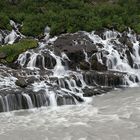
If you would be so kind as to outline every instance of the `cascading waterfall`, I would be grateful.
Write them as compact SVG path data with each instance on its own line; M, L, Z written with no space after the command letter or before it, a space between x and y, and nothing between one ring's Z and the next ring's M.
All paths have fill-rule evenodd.
M33 108L32 100L31 99L29 95L24 93L22 93L23 97L25 97L27 101L28 107L29 109Z
M138 81L140 80L140 76L139 67L140 59L139 48L140 50L139 42L136 38L136 34L132 34L132 32L130 29L126 37L130 42L132 46L133 52L130 51L130 56L127 56L126 51L131 48L130 47L129 44L126 43L125 45L118 39L123 38L121 33L114 31L106 31L104 34L104 38L106 39L103 39L99 36L93 33L89 34L90 33L87 33L90 39L92 39L95 44L101 43L104 47L99 50L101 51L105 51L108 53L102 53L103 56L101 57L97 51L98 61L100 61L101 62L103 57L104 57L108 60L106 60L106 64L108 68L108 69L121 72L127 72L129 76L130 75L135 75L135 79L137 76ZM126 82L131 86L133 82L136 83L135 80L133 80L131 81L126 75ZM133 62L133 66L130 65L128 57L132 57L131 58Z
M96 33L95 31L90 33L86 32L79 32L72 34L66 34L56 37L49 39L49 34L47 31L45 34L46 36L43 41L39 42L39 46L35 49L29 50L20 54L15 64L20 67L14 70L9 67L1 65L0 76L0 111L8 111L22 109L26 109L35 107L48 106L54 106L68 104L76 104L80 102L87 101L88 97L99 94L104 93L115 87L130 86L135 86L139 83L140 79L140 49L139 40L137 39L137 35L130 30L123 33L120 33L114 30L105 30L100 33ZM9 43L15 38L13 34L12 39ZM45 29L49 31L49 28Z

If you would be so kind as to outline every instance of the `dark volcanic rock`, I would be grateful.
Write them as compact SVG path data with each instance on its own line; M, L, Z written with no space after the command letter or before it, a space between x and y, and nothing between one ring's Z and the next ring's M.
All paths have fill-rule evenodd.
M92 88L89 88L87 87L83 89L84 94L82 95L85 97L91 97L95 95L99 95L102 94L102 91Z
M33 83L38 80L36 77L32 76L28 78L27 79L28 86L29 85Z
M95 95L98 95L106 93L110 91L111 89L112 91L112 88L106 87L97 87L91 88L85 87L83 90L84 94L82 95L85 97L91 97Z
M102 56L105 55L105 56L109 54L108 53L107 51L102 51L97 54L92 55L92 56L89 61L90 61L92 71L93 70L102 71L106 71L107 70L106 61L107 61L106 57ZM97 55L100 55L102 59L103 63L102 63L98 60Z
M24 88L28 86L28 84L24 78L20 78L16 81L16 85L22 88Z
M104 33L106 29L99 29L101 30L97 30L96 29L95 34L99 36L103 39L106 39L104 35Z
M114 87L118 87L122 85L123 85L123 77L125 74L117 72L108 72L110 71L102 72L93 71L90 71L83 73L84 80L86 83L87 84L91 86L98 86L96 85L100 86L98 85L103 86Z
M107 70L107 66L103 64L102 65L99 61L95 60L92 60L91 63L91 69L93 70L102 71L106 71Z
M69 104L67 105L75 104L74 98L71 96L65 95L62 97L63 96L58 96L57 99L57 105L62 106L60 105Z
M58 38L54 43L54 47L55 51L63 51L61 52L65 51L63 52L73 53L81 51L83 51L84 48L86 52L97 52L97 48L96 47L93 43L92 40L90 40L88 36L83 33L85 32L77 32L79 33L71 34L67 34L66 36L66 34L59 37Z
M76 101L83 102L84 100L83 96L86 97L103 94L117 87L129 84L124 77L127 76L129 80L135 83L140 81L138 76L126 74L127 73L117 72L117 70L122 70L128 65L136 69L140 68L140 64L136 62L137 50L140 55L140 46L138 51L136 47L133 47L133 42L135 42L135 36L134 39L126 33L123 34L103 29L104 30L96 31L94 35L90 34L93 40L91 40L85 32L80 32L73 34L65 34L60 36L52 43L47 43L42 46L26 52L13 64L12 62L5 67L1 66L0 72L2 77L7 77L12 76L18 79L16 82L16 88L14 82L14 78L9 78L12 82L13 86L6 85L6 90L0 90L0 112L5 111L20 109L28 109L28 108L45 106L54 105L57 103L57 105L72 104L76 104ZM0 53L0 59L3 60L7 55ZM102 38L107 40L100 41L96 35L97 34ZM6 106L7 101L9 105L9 110L6 110Z
M58 38L54 43L54 50L56 54L60 55L62 53L60 52L65 52L70 60L69 62L68 60L68 65L70 69L76 69L77 65L79 68L79 63L85 61L85 55L84 50L88 55L89 57L96 52L97 52L96 44L95 46L92 41L93 40L90 40L88 36L83 33L85 32L77 32L79 33L71 34L66 34L59 37Z
M53 67L56 65L56 61L48 52L44 52L43 54L45 63L45 67L49 69L55 68Z
M90 64L88 62L84 61L82 62L80 62L80 69L85 70L90 70Z
M130 52L133 53L133 44L132 43L127 36L123 36L119 38L119 40L123 45L127 45L129 49Z
M130 53L132 53L130 51L126 50L127 59L128 59L129 64L133 69L133 65L134 63Z

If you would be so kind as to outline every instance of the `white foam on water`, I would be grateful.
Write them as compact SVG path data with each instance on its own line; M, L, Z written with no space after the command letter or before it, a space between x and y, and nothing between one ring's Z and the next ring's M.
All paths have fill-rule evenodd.
M89 60L87 52L84 50L83 50L85 57L85 61L88 62L89 62Z
M34 50L30 50L20 54L16 62L21 65L23 68L28 69L37 73L39 73L35 75L29 74L31 76L35 76L38 81L33 83L30 87L34 92L38 92L42 89L46 94L48 98L49 96L50 103L53 107L57 105L57 96L65 97L65 94L73 98L67 103L72 104L73 100L77 105L79 103L76 98L77 97L84 99L85 103L88 104L93 100L91 98L83 97L83 89L86 87L90 88L91 87L85 83L84 79L85 77L83 76L84 72L77 66L77 70L76 71L68 69L67 63L71 61L65 52L57 53L53 50L53 44L51 49L46 46L52 44L56 41L57 37L49 38L49 28L46 27L44 35L46 35L45 39L40 42L38 47ZM130 66L128 61L127 56L125 51L129 48L127 45L123 45L118 39L124 35L114 30L108 30L103 33L103 38L97 35L96 35L94 31L90 33L84 32L91 40L93 42L94 46L100 44L104 47L98 47L98 52L94 53L97 58L98 62L107 66L108 70L120 72L125 73L123 76L123 86L136 87L138 82L140 79L140 74L139 69L140 63L140 59L139 48L140 50L139 42L136 38L136 34L132 34L131 30L127 34L128 39L132 41L131 42L133 46L133 53L130 53L134 62L134 66ZM4 88L4 86L8 87L16 88L15 81L17 80L13 76L5 77L0 76L0 87ZM88 52L86 52L86 49L82 49L83 53L85 57L85 61L90 64L90 58ZM46 59L53 64L48 68L45 67L46 63L45 64ZM105 86L108 86L108 80L105 76ZM68 101L64 98L62 102L65 104ZM12 21L11 20L11 25L16 26ZM106 62L103 61L103 57L106 58ZM121 48L122 46L123 50L117 50ZM75 40L74 42L76 45L77 43ZM78 86L77 80L80 84ZM79 48L79 45L75 46ZM43 75L39 75L40 72ZM41 102L42 105L42 99Z
M15 81L18 79L14 77L9 75L10 76L5 77L7 76L4 76L0 75L0 86L1 90L4 89L8 89L9 87L14 88L18 87L15 85Z
M132 34L132 32L130 29L129 32L127 34L128 38L130 39L133 46L133 55L131 52L130 54L134 62L133 67L130 66L125 52L127 46L122 45L121 41L120 43L117 36L122 36L122 34L114 30L115 31L105 31L104 34L104 39L103 39L94 33L96 32L88 33L85 32L85 33L94 43L95 44L99 43L103 45L103 48L97 48L101 51L105 51L109 54L106 55L105 53L105 57L107 58L106 66L107 64L108 69L121 72L127 72L129 76L130 75L135 75L140 81L140 74L139 70L140 66L140 56L139 51L140 47L139 42L136 38L136 34ZM132 87L137 86L137 85L134 80L133 82L128 78L125 79L129 85L130 86ZM97 52L97 55L96 53L99 62L102 63L102 61L101 54ZM118 50L114 47L120 47L120 45L124 46L125 48L122 49L122 51ZM114 40L115 41L117 45L115 46L113 42L112 44L112 40ZM139 69L135 69L134 67L135 66ZM124 57L123 59L121 58L122 56ZM104 55L103 53L102 55Z
M36 68L36 61L38 54L39 53L33 53L30 58L30 60L27 65L27 68L32 69Z
M47 90L49 87L50 86L46 85L45 81L40 81L42 82L35 82L31 85L33 86L33 91L37 92L43 89L45 89L47 92Z
M135 138L140 137L139 130L140 122L139 124L139 119L140 111L133 108L139 107L139 102L136 102L136 99L139 98L139 93L138 95L139 88L137 89L129 89L120 93L120 91L113 91L117 94L112 93L104 95L105 96L95 97L93 101L93 105L88 105L66 106L54 108L52 107L46 108L42 108L34 111L16 111L9 113L12 115L7 115L7 113L0 113L0 120L1 125L0 134L1 132L0 138L7 138L8 140L13 137L13 133L18 136L22 133L23 135L30 131L30 135L26 135L26 139L32 139L37 140L35 133L39 135L45 137L40 137L40 140L49 139L49 140L58 139L75 139L79 140L90 139L108 140L115 139L128 139L132 140ZM130 117L128 112L132 112ZM16 136L15 140L19 140Z
M6 36L4 40L5 44L13 44L18 37L19 36L13 29L10 34Z
M54 59L55 57L56 63L56 64L53 70L53 76L60 77L65 76L67 74L67 70L66 72L64 65L63 67L61 57L57 56L52 52L50 52L51 55ZM64 54L63 53L63 55L64 55Z

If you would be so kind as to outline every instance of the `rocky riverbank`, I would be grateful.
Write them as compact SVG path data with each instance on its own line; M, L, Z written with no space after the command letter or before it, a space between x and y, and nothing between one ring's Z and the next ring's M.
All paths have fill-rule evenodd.
M122 33L113 30L103 29L103 30L91 32L91 33L81 31L73 34L63 34L59 36L53 38L49 38L49 34L50 33L46 32L44 37L38 40L38 48L28 50L20 54L18 58L11 63L1 64L0 69L0 112L7 111L22 109L26 109L36 107L47 106L52 105L52 106L68 104L75 104L86 101L86 98L94 95L98 95L109 91L115 88L118 88L130 86L135 86L140 80L140 71L139 73L140 65L140 46L139 44L140 40L140 36L135 33L129 29ZM5 59L3 52L0 52L0 59Z

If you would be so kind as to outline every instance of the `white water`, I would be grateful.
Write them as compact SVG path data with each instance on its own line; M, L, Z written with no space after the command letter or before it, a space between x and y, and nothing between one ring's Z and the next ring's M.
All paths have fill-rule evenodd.
M12 44L18 39L25 38L25 36L20 33L18 28L20 28L17 26L23 26L19 24L14 22L13 20L10 20L10 24L13 29L12 30L8 35L5 31L1 31L4 32L2 33L6 35L4 38L4 35L3 37L1 33L0 36L0 41L1 43L3 38L4 40L4 44Z
M26 98L28 106L29 109L33 108L32 100L31 99L29 95L24 93L21 94Z
M68 52L60 52L58 54L54 47L58 47L53 45L58 37L49 38L49 29L50 28L46 27L44 35L46 35L46 38L44 38L44 41L40 42L38 48L26 51L19 55L17 62L22 68L19 70L13 70L5 66L5 68L1 67L0 76L0 90L7 90L11 89L14 90L19 88L15 83L18 77L25 78L27 82L29 77L34 77L38 80L33 83L27 86L35 92L40 92L41 90L46 91L47 96L50 101L50 105L55 106L57 105L57 98L59 101L59 97L59 96L64 98L65 94L73 98L75 101L77 103L75 96L78 96L85 100L83 96L83 90L85 87L92 88L96 85L98 86L98 81L96 81L98 77L94 79L93 80L94 85L90 87L83 74L87 71L82 71L78 65L74 66L76 70L69 68L69 63L74 61L69 59L70 56ZM91 39L90 40L98 51L93 53L96 57L99 63L103 64L107 66L108 70L122 72L127 74L122 76L123 80L120 84L124 86L136 87L140 81L140 73L139 69L140 63L140 54L139 50L140 50L139 42L136 38L136 34L132 34L131 30L128 32L126 32L126 36L132 44L133 48L133 53L129 50L131 56L133 60L133 66L130 66L127 54L126 53L126 49L130 49L129 47L121 43L119 39L123 34L116 31L105 31L102 38L93 32L91 33L84 32L82 33ZM84 56L84 61L87 62L91 67L92 61L91 61L93 55L89 53L87 48L81 49ZM108 86L108 77L105 77L105 81L101 86ZM41 103L41 107L45 105L42 98L38 97ZM15 27L15 23L11 21L11 25ZM64 104L66 101L66 99L60 99L60 100L64 100ZM30 98L30 103L34 102ZM107 60L104 62L103 57ZM71 104L72 100L67 103ZM19 75L15 77L15 73ZM121 48L123 50L117 50ZM29 92L24 92L27 94ZM41 95L43 98L44 94L43 92L43 96Z
M52 91L49 92L50 104L52 106L57 106L56 97L54 92Z
M128 75L135 75L139 80L140 78L140 70L139 72L140 64L140 56L139 51L140 47L139 42L136 38L136 34L131 32L133 31L129 29L129 33L128 31L127 36L131 42L133 46L133 55L131 52L130 54L132 58L134 63L132 67L132 69L128 62L127 56L125 51L128 50L128 46L126 45L122 45L122 44L119 40L117 36L123 37L122 36L122 34L118 32L113 30L113 31L106 31L104 32L104 36L103 40L100 36L96 35L94 31L91 33L86 33L90 39L95 43L93 44L98 44L98 43L103 45L103 48L98 48L99 51L103 51L107 52L107 54L102 53L103 56L107 58L107 60L106 64L109 70L117 71L122 72L127 72ZM99 62L102 63L101 53L97 52L99 53L96 54ZM130 86L131 86L132 82L126 77L127 84ZM122 50L121 51L119 50L118 52L119 46ZM122 60L121 56L125 57ZM134 86L136 86L136 84L134 81ZM136 67L138 68L135 68Z
M139 140L140 138L140 96L139 92L140 88L129 88L131 89L115 91L102 96L97 96L93 98L93 100L90 104L86 104L70 106L64 106L55 108L51 107L22 111L16 111L9 113L0 113L0 140Z
M94 31L90 33L86 32L83 33L86 35L92 40L94 45L98 48L98 52L93 54L98 57L97 58L99 63L103 64L103 57L106 58L106 63L105 65L107 66L108 70L114 71L125 72L127 73L126 77L124 77L124 83L129 86L137 86L137 84L135 80L137 78L139 82L140 80L140 70L139 72L140 64L140 56L139 52L140 48L139 42L136 38L136 34L132 33L130 29L129 32L125 33L127 38L132 44L132 53L129 49L129 46L122 44L119 40L123 35L123 34L113 30L106 30L103 35L103 40L100 36L96 35ZM43 55L43 52L49 52L50 55L55 59L56 63L56 64L53 69L50 70L53 72L53 77L63 78L66 76L70 76L70 72L72 73L74 72L69 70L66 65L62 65L62 61L66 60L69 62L71 61L63 51L60 56L57 55L53 52L54 51L44 47L49 43L52 44L56 41L57 37L53 37L55 38L49 38L44 42L40 42L39 45L39 50L36 52L33 50L22 53L19 57L17 61L20 65L28 68L33 70L34 69L39 69L36 65L38 55L42 58L41 63L43 64L41 64L44 69L48 70L45 66L45 59ZM129 50L131 56L133 61L133 66L130 66L126 53L126 50ZM82 50L85 56L85 61L89 63L90 65L90 58L87 53L86 50ZM29 58L29 62L26 60L27 54L30 54ZM46 30L49 31L49 27L46 27ZM104 47L99 47L98 44L100 44ZM78 71L80 71L79 67L77 70ZM49 33L47 31L47 37ZM27 61L27 65L25 65L26 61ZM79 76L79 73L77 72L76 75L78 74ZM131 78L130 80L130 76L131 74Z

